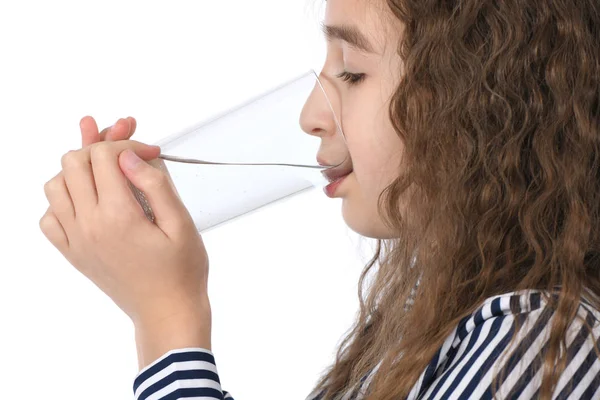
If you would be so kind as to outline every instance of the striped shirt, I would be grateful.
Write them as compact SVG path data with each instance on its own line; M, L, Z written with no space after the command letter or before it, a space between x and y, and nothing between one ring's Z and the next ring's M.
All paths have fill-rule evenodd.
M539 291L531 290L524 292L512 292L488 298L474 313L462 319L438 350L415 384L406 400L477 399L492 399L492 381L496 375L500 384L497 398L508 399L538 399L543 368L542 357L548 348L547 343L554 314L546 304ZM172 350L139 372L134 381L134 395L136 400L195 399L234 399L227 391L222 390L214 357L210 350L199 348ZM600 399L600 361L595 352L593 342L600 346L600 328L600 311L592 307L583 297L577 313L593 327L593 337L577 317L569 327L566 338L567 350L567 366L560 376L552 399ZM369 374L361 379L361 387L348 389L343 400L363 399L368 385L379 364ZM514 324L518 319L522 327L513 345L509 347L509 343L514 334ZM318 400L322 398L322 393L311 393L305 400ZM507 363L508 367L503 375L498 373ZM517 346L517 356L508 357Z

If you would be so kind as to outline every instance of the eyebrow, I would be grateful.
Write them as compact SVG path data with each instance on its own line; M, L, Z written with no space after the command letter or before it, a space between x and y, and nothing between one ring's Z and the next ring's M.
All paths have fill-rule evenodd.
M375 53L374 48L364 34L354 25L327 25L322 22L322 30L327 40L330 41L338 39L346 42L356 49L363 52L370 53Z

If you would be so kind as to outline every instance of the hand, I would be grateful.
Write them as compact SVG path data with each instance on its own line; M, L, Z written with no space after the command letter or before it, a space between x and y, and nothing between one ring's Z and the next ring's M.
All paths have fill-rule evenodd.
M82 148L97 142L117 140L125 140L130 138L135 131L137 124L136 120L132 117L127 117L127 119L118 119L116 123L112 126L104 129L100 132L98 132L98 127L93 117L85 116L80 122L80 126L82 141ZM50 208L46 212L50 212Z
M132 117L128 117L125 119L119 118L113 126L106 128L99 132L97 125L93 117L86 116L80 120L80 126L82 141L82 148L92 144L104 141L109 141L128 140L135 132L137 125L136 120Z
M166 173L143 162L134 165L135 157L130 151L134 152L143 160L153 160L160 154L160 149L136 141L122 140L117 142L96 142L78 151L70 151L61 158L63 170L43 186L51 207L40 221L40 228L47 238L65 257L68 261L106 293L136 324L151 326L167 319L176 319L183 315L197 315L200 310L205 311L207 306L208 257L201 237L195 227L191 217L176 193ZM155 224L148 221L127 184L127 178L145 194L156 216Z

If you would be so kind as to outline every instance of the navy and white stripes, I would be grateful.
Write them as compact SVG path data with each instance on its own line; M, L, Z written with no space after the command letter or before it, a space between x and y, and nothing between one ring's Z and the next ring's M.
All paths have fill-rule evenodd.
M224 399L233 399L226 391L222 391L214 357L210 350L199 348L186 348L170 351L139 372L134 382L134 395L136 400L173 400L182 398L203 400Z
M496 377L499 387L497 399L538 399L541 380L543 356L546 352L553 315L538 291L529 291L525 293L509 293L487 299L480 308L460 322L453 333L447 338L409 395L409 400L474 399L492 399L492 380ZM594 351L592 338L580 320L576 319L570 326L566 337L568 366L561 375L554 393L555 399L600 399L600 360ZM577 314L586 319L594 329L594 337L600 337L599 312L593 309L583 299ZM513 345L508 346L515 332L515 323L518 318L522 327ZM510 356L516 347L516 353Z
M547 341L554 316L538 291L509 293L489 298L472 314L464 318L446 339L412 389L407 400L478 399L492 399L492 381L495 377L500 385L496 398L507 399L534 399L539 396L543 356L548 348ZM135 400L181 399L212 400L233 399L229 393L222 390L213 355L209 350L197 348L172 350L140 372L134 382ZM566 338L568 364L557 385L552 399L600 399L600 360L594 350L593 339L580 320L576 319L571 325ZM577 313L593 327L593 337L600 338L600 312L583 299ZM344 399L363 399L376 368L362 380L365 387L355 388L344 395ZM512 346L508 346L515 333L515 323L518 319L522 327ZM315 400L321 398L312 394L306 400ZM518 353L510 356L515 347ZM596 344L600 349L600 340L596 339ZM296 393L288 397L299 397ZM498 374L506 366L502 374Z

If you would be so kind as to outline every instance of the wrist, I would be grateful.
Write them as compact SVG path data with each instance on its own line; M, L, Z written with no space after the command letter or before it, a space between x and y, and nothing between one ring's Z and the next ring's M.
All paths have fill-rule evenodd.
M211 334L211 325L212 321L210 307L206 304L189 311L182 309L162 317L149 319L140 319L134 323L139 366L140 370L171 350L183 348L202 348L212 351Z

